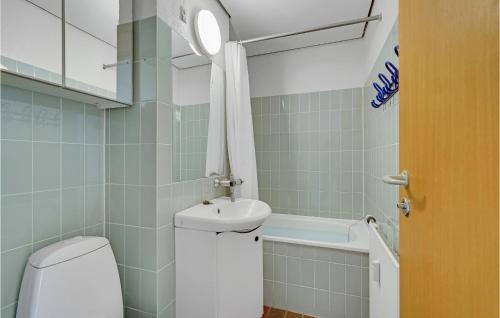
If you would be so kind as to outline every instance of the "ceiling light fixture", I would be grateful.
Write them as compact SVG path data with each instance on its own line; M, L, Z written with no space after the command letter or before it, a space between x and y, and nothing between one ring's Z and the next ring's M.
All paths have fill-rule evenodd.
M195 23L194 27L195 29L198 42L203 52L211 56L216 55L220 50L222 42L220 29L217 20L211 11L203 9L196 14L194 23Z
M188 42L191 49L197 56L202 56L202 55L199 51L195 46L195 45L189 42Z

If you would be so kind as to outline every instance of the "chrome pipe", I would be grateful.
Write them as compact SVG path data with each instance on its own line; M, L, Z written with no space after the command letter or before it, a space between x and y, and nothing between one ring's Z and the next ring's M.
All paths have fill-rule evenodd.
M288 32L266 36L250 39L239 41L239 43L244 44L258 42L268 40L281 38L291 36L304 34L319 31L346 26L373 21L378 21L382 20L382 14L372 16L368 17L349 20L331 24L325 25L318 27L310 28L305 30L293 32Z

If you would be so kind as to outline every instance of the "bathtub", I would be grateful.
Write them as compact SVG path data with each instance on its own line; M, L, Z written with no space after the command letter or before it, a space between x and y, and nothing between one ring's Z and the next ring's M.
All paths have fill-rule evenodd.
M264 231L263 240L280 242L327 248L365 253L369 252L369 233L367 224L364 221L358 222L351 220L325 218L282 214L277 214L273 213L266 221L263 227ZM354 224L351 228L351 232L348 239L348 226Z
M265 305L322 318L369 317L369 270L368 266L369 236L369 229L364 221L359 222L348 220L279 214L273 213L263 225L263 256L264 300ZM353 223L350 240L347 236L348 226Z

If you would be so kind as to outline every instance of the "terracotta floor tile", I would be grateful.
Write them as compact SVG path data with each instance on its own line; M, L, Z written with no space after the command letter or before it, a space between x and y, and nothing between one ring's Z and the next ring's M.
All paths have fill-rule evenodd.
M305 315L284 310L273 308L269 308L271 307L264 306L264 313L262 317L263 318L316 318L314 317Z
M278 309L271 308L270 312L269 313L268 318L285 318L286 311Z
M264 306L263 313L263 314L262 318L268 318L269 312L271 308L270 307Z

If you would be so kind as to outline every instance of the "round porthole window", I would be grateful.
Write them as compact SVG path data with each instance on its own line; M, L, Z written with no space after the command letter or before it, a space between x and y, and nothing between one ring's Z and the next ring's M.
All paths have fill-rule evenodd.
M219 25L215 17L211 11L203 9L199 11L196 15L195 20L195 29L200 48L207 54L212 56L218 53L221 47L222 40Z
M192 51L198 56L202 56L202 55L196 47L191 43L189 43L189 45Z

